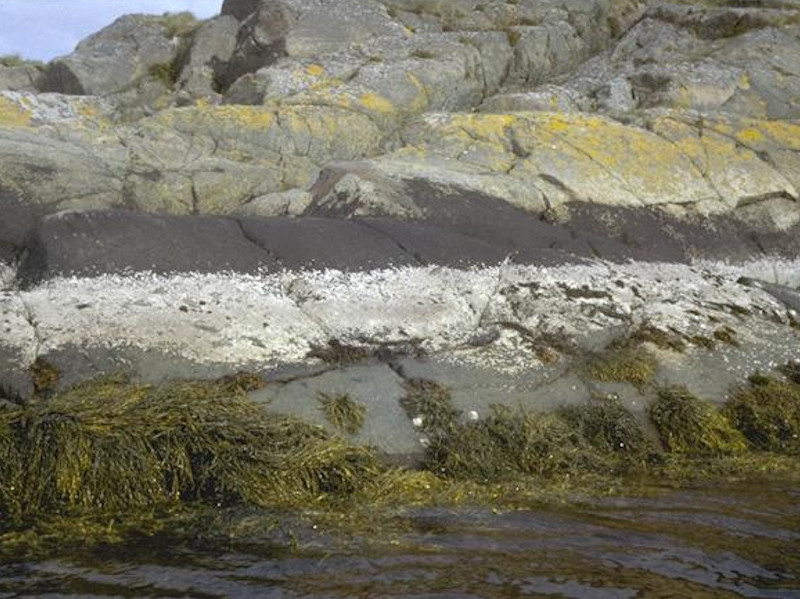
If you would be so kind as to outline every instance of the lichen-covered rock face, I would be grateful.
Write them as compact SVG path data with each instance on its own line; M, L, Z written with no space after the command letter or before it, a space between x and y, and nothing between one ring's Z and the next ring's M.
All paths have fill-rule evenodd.
M420 452L423 428L403 419L403 389L446 387L454 409L489 419L489 404L549 408L610 394L636 414L657 401L659 418L692 405L691 393L717 401L754 371L797 360L800 299L800 13L795 3L641 2L634 0L224 0L220 16L201 23L186 15L124 17L43 68L16 63L0 67L0 396L43 395L42 378L62 388L97 373L124 369L141 380L220 376L245 368L261 371L273 383L257 396L277 410L319 420L345 408L363 416L359 439L398 454ZM709 425L698 432L701 444L722 429ZM347 394L367 407L366 415L340 398ZM480 437L484 421L462 429ZM664 394L658 390L678 383L687 389Z

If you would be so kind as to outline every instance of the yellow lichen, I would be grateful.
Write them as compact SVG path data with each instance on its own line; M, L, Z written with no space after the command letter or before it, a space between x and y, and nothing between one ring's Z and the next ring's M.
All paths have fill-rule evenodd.
M31 127L31 113L15 102L3 96L0 96L0 126L10 127L14 128L19 127Z
M321 65L317 64L312 64L307 66L305 70L306 74L313 77L318 77L324 75L326 72L325 68Z
M754 127L748 127L738 132L736 136L738 139L746 144L749 144L762 141L764 139L764 135L761 131Z
M393 105L387 98L371 92L368 92L361 95L359 99L361 103L367 110L385 114L391 113L394 109Z

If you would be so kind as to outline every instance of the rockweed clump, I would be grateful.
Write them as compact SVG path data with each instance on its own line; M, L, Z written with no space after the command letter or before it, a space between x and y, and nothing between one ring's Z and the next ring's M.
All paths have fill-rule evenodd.
M724 412L738 430L742 432L750 445L759 450L778 452L800 453L800 384L791 379L787 380L757 374L750 377L747 383L736 389L725 405Z
M725 455L742 451L746 448L745 440L741 433L735 429L725 415L709 403L698 398L684 387L666 387L658 390L656 399L649 409L649 416L658 433L664 448L671 453L686 455Z

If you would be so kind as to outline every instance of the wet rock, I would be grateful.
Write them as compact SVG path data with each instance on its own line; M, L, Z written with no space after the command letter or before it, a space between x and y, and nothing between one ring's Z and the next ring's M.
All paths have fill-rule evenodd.
M286 269L336 269L344 271L363 270L403 266L415 263L413 257L389 238L372 229L347 220L306 218L296 219L254 219L241 221L242 231L250 241L264 248Z
M419 440L420 435L402 409L399 402L406 392L403 386L403 380L386 364L364 364L327 372L314 376L283 383L277 382L249 395L256 401L264 402L269 411L294 416L327 428L332 432L340 434L344 433L325 417L320 400L324 396L346 395L349 399L365 409L363 426L357 431L348 435L350 441L378 448L396 460L412 460L419 458L424 449Z
M239 224L234 220L157 216L125 211L102 212L66 212L48 216L33 230L19 274L21 282L27 286L59 276L94 276L119 272L134 272L151 271L156 273L229 271L244 273L275 269L277 264L270 255L245 237Z

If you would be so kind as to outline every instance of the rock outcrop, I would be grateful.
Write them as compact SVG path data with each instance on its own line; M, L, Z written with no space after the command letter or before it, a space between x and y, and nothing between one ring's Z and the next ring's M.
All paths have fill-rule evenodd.
M448 384L459 409L484 415L492 402L535 409L611 393L636 412L652 398L658 385L679 382L714 400L746 375L800 358L800 9L795 2L638 2L634 0L458 0L224 0L220 16L198 23L188 15L123 17L48 65L0 65L0 388L22 400L39 393L33 373L45 363L59 371L61 387L100 373L124 370L143 380L225 375L243 369L259 371L273 383L254 395L276 410L315 419L319 391L347 392L367 406L367 426L357 439L403 455L421 450L411 422L393 427L404 386L420 377ZM621 363L635 353L646 362Z

